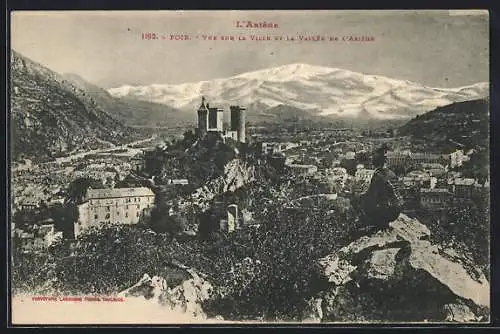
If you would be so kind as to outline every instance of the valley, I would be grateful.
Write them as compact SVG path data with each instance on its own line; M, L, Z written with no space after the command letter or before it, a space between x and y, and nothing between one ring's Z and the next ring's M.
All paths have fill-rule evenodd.
M165 315L180 314L201 321L363 322L434 322L484 322L489 320L489 169L487 165L489 106L487 82L458 88L437 89L401 80L303 64L292 64L217 80L175 85L125 86L105 90L73 74L60 75L13 52L11 208L12 270L13 293L18 297L27 294L49 296L54 294L112 296L145 310L158 306ZM386 167L395 173L394 187L404 202L398 217L379 230L365 224L357 201L368 187L377 168L372 156L386 144ZM463 289L462 281L476 290Z

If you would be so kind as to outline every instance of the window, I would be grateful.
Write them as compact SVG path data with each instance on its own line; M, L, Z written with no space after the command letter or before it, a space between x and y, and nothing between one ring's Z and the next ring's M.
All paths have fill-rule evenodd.
M139 212L136 212L136 217L139 217Z
M130 208L128 207L130 206L126 205L126 209Z
M128 212L126 212L125 215L125 217L128 217Z
M98 219L98 215L97 214L93 217L96 219Z
M106 211L110 211L110 206L107 206L106 209Z
M117 216L121 215L120 214L119 210L118 212L117 210Z
M140 209L140 205L137 205L137 209Z

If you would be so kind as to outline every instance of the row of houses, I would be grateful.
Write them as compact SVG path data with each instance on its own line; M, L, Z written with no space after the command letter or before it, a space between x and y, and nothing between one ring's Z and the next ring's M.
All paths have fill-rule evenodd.
M12 212L14 213L19 210L34 210L38 209L44 205L50 206L52 205L64 203L64 197L61 191L61 187L56 185L56 186L49 187L44 185L39 185L35 186L29 186L24 188L18 187L13 190L12 203Z
M489 192L489 181L480 184L476 179L461 177L459 173L447 172L440 167L440 173L434 173L428 170L413 171L400 178L395 186L404 198L406 203L419 203L421 207L431 210L443 209L452 202L466 203L475 201ZM348 177L346 172L344 172L344 180L352 179L352 186L350 190L355 193L360 194L367 190L374 172L374 169L365 169L362 165L358 165L354 177Z
M57 230L52 219L48 219L32 226L29 231L17 228L13 222L11 225L11 233L12 239L15 245L20 247L21 251L26 253L29 252L39 252L47 249L57 241L63 239L63 232Z
M436 154L425 152L419 152L415 153L408 150L404 150L400 151L391 151L387 153L387 163L389 168L395 168L399 167L408 168L416 165L429 164L436 164L448 166L451 168L460 167L463 163L469 159L469 156L465 154L463 150L457 150L449 154Z
M283 152L290 149L295 148L300 146L300 144L291 142L264 142L262 143L261 144L261 153L265 155L270 155Z
M442 210L454 203L459 204L471 203L478 199L482 198L489 193L489 182L481 183L474 179L470 178L455 178L447 180L447 184L441 184L440 186L436 187L435 183L427 184L427 187L421 188L419 190L419 199L421 207L431 210Z

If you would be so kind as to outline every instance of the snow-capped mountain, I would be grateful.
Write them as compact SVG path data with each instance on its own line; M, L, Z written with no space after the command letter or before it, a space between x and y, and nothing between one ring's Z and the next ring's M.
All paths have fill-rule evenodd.
M240 74L232 77L184 84L156 84L145 86L125 86L109 89L108 92L115 97L131 97L141 100L165 104L183 110L192 110L198 106L202 95L215 105L224 107L230 104L249 105L271 108L281 105L291 106L319 116L355 116L362 115L385 119L408 118L451 103L481 98L488 96L489 84L485 82L458 88L432 88L413 82L393 79L381 76L363 74L342 69L300 64L291 64L277 67Z

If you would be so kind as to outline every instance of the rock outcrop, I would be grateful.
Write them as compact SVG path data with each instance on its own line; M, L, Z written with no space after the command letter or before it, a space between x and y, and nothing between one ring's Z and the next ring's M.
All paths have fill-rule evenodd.
M165 307L167 318L169 310L173 314L178 314L183 315L183 319L191 319L194 321L202 321L208 319L201 306L203 302L210 298L212 291L212 285L192 269L184 267L183 268L189 273L191 277L175 287L168 287L167 282L164 278L157 276L152 277L146 274L133 286L119 293L119 295L128 298L140 298Z
M192 197L201 208L206 209L208 202L218 195L229 191L233 191L255 180L255 167L239 159L234 159L225 165L223 175L212 180L211 180L205 185L197 189L192 195Z
M317 296L316 301L321 303L321 312L315 311L315 315L306 318L321 318L321 321L358 322L368 321L401 322L439 322L443 321L466 322L488 321L490 287L485 275L469 263L467 259L456 252L445 251L430 242L430 232L428 228L416 220L401 214L389 227L370 236L363 236L337 252L316 261L320 278L325 282L326 288Z

